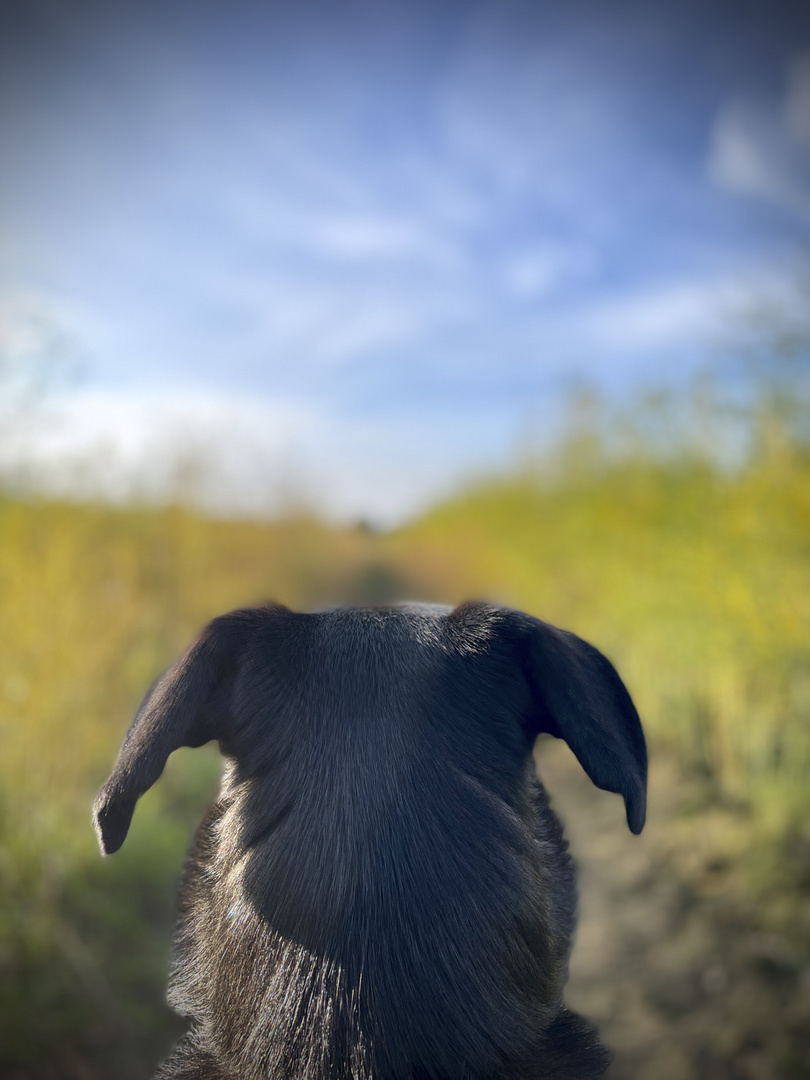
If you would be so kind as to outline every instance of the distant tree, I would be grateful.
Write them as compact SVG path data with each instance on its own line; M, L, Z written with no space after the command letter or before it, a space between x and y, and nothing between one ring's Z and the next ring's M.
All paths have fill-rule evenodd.
M51 389L76 375L76 351L75 344L57 315L43 302L35 298L15 298L0 306L0 402L4 411L24 411L41 401Z
M43 407L53 393L74 381L79 375L80 364L76 345L60 318L50 305L36 297L12 297L0 303L0 482L25 487L25 454L19 451L36 424L44 422Z
M756 438L761 441L788 441L795 446L810 447L810 268L802 266L794 279L778 291L754 297L743 311L740 326L733 341L733 356L737 375L741 379L754 415Z

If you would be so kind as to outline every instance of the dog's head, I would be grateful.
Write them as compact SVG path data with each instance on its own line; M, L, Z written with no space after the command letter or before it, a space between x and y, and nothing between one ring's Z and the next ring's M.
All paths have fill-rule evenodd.
M151 687L132 722L114 768L94 803L94 822L103 854L115 853L126 838L136 801L158 779L173 749L216 741L243 781L296 754L297 743L311 748L327 735L330 747L346 744L345 759L353 774L400 755L417 754L434 764L448 754L465 763L481 759L484 769L495 763L525 762L537 735L546 732L566 741L595 785L624 796L629 829L640 833L645 820L647 757L640 719L627 691L609 660L582 639L519 612L471 602L454 610L426 605L334 610L305 616L279 606L237 611L213 620L175 665ZM379 748L376 755L362 752L366 740Z

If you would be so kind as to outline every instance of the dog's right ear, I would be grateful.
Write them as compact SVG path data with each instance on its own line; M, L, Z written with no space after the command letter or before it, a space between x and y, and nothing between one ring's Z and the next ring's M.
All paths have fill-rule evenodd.
M110 854L118 850L126 838L137 799L152 786L161 774L170 754L181 746L197 747L211 740L226 737L229 716L231 691L240 653L255 612L239 611L214 619L179 660L148 691L131 724L112 772L93 803L93 819L102 854Z
M593 782L602 789L621 794L624 798L628 825L634 834L643 828L646 812L647 750L639 716L627 690L612 664L595 648L575 635L518 612L504 612L503 616L532 692L532 701L526 721L531 739L543 731L566 741Z

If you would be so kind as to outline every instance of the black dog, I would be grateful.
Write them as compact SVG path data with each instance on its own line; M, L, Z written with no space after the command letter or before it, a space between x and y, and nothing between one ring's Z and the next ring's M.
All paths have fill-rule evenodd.
M609 1058L591 1025L561 1005L576 906L574 868L559 824L535 775L530 750L540 731L565 739L595 784L624 796L630 830L640 832L646 813L646 748L637 712L613 666L587 642L521 613L475 603L451 609L417 605L296 614L281 606L235 612L214 620L173 668L151 688L130 728L115 767L96 800L93 816L103 852L115 852L125 840L137 798L157 780L172 750L217 739L227 763L220 796L197 833L185 872L172 972L171 1004L194 1024L156 1076L170 1080L588 1080L603 1074Z

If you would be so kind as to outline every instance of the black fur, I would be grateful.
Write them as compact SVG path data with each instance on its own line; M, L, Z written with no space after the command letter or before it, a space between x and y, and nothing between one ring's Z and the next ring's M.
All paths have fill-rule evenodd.
M456 609L414 605L295 614L280 606L234 612L213 621L182 659L151 689L130 728L115 768L96 800L93 813L103 853L123 844L137 798L156 781L172 749L217 739L227 762L221 793L198 831L184 874L169 1001L193 1027L156 1075L163 1080L585 1080L601 1076L609 1060L592 1027L561 1004L577 904L573 868L561 828L533 771L531 747L540 731L566 739L595 784L624 795L630 828L637 833L645 822L646 750L638 715L615 670L600 653L576 637L516 612L471 603Z

